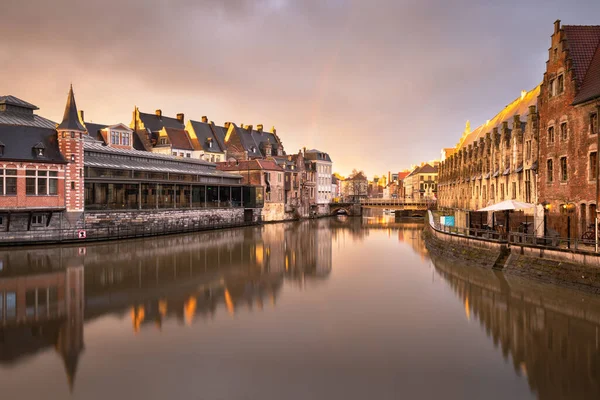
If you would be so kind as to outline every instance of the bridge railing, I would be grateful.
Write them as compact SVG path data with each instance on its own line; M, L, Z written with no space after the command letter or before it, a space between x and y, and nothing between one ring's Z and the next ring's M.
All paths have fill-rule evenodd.
M365 205L377 205L404 206L424 206L428 207L436 204L438 201L429 199L415 200L395 199L393 198L389 199L374 198L370 199L361 199L360 204Z

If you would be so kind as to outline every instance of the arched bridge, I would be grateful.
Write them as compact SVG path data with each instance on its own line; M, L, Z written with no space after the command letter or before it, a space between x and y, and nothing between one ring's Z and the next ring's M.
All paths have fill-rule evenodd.
M361 203L339 203L330 203L330 214L333 215L340 215L338 214L353 216L359 216L362 214L361 209Z

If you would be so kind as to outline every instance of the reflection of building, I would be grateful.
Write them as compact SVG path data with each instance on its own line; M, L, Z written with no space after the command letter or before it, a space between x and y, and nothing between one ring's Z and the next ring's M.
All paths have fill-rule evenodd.
M596 297L578 293L575 301L572 291L553 286L546 286L505 276L482 268L457 266L443 260L434 259L436 268L464 304L466 318L478 320L495 347L502 351L505 360L511 359L516 373L525 375L531 389L539 399L567 399L600 398L600 377L598 370L600 363L600 353L598 345L598 334L600 327L600 303Z
M0 271L0 363L14 363L22 356L35 353L53 345L62 358L69 386L72 390L79 357L83 349L83 319L84 305L83 266L72 266L56 271L46 257L37 257L37 250L29 258L29 269L18 264L19 254L5 254L0 258L3 267ZM34 272L34 275L27 275L27 272ZM19 268L12 268L15 264Z

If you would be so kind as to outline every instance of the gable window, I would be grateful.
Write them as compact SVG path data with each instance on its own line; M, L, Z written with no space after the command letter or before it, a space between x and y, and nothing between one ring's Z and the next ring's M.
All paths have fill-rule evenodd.
M17 194L17 169L0 169L0 195L6 195L11 196Z
M562 122L560 126L560 136L562 141L566 141L568 138L567 124L566 122Z
M551 183L552 181L553 183L553 161L554 160L551 159L547 160L547 182Z
M119 137L119 133L114 131L111 131L111 144L114 145L118 145L120 144Z
M549 82L548 86L548 90L549 96L550 97L554 96L555 92L555 79L551 79Z
M167 143L167 139L165 138L161 138L160 140L160 144L162 145L166 145Z
M548 143L554 143L555 139L554 128L553 126L548 128Z
M597 156L597 152L591 152L589 156L589 178L590 180L594 180L597 178L598 162Z
M557 81L556 94L560 94L563 93L564 89L564 75L562 74L560 74L557 79Z
M591 113L590 116L590 134L594 134L598 133L598 117L597 113Z
M130 134L127 132L125 132L121 134L121 144L125 146L129 146L130 144Z
M561 175L561 179L562 181L566 181L568 179L567 162L567 157L561 157L560 160Z

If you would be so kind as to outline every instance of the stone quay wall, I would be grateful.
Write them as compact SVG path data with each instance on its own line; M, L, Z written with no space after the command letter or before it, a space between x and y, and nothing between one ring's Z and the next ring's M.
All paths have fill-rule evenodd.
M600 256L593 253L575 252L565 250L544 248L537 246L526 246L516 245L494 240L468 237L444 232L435 229L430 222L425 224L424 234L427 248L434 256L442 258L454 264L467 264L492 269L500 256L503 247L510 251L502 269L505 274L523 277L546 283L550 283L594 293L600 293Z

